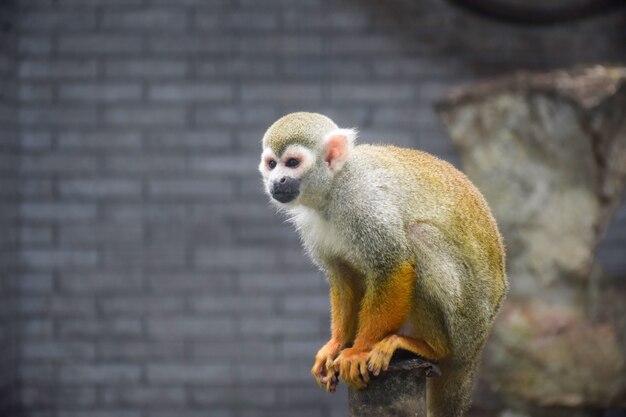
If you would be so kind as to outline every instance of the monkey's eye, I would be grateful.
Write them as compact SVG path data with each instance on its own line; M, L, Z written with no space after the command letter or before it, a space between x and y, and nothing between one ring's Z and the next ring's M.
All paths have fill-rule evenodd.
M291 158L287 160L286 165L286 166L290 168L294 168L298 166L300 163L299 159Z
M268 166L270 170L274 169L276 167L277 163L274 159L268 161Z

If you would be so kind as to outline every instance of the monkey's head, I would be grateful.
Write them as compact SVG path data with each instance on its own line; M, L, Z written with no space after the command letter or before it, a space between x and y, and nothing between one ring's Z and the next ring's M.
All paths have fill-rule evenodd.
M335 175L342 169L351 151L357 132L351 129L341 129L328 117L315 113L298 112L284 116L271 125L262 139L263 150L259 170L263 176L266 193L280 206L294 206L300 204L315 207L322 202L330 189Z

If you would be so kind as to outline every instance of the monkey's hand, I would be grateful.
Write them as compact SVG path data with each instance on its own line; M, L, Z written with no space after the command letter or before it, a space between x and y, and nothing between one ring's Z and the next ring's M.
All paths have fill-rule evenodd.
M315 361L311 371L319 386L324 388L329 392L335 392L338 381L338 378L333 365L335 359L341 350L342 346L340 342L330 339L318 352L315 357Z
M335 360L333 365L335 370L347 384L350 387L354 389L361 389L366 387L369 382L369 376L367 366L368 351L352 348L348 348L343 350Z

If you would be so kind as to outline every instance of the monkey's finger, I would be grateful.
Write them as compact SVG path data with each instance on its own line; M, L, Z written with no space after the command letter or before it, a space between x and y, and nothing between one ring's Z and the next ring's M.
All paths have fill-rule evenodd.
M382 371L386 371L388 370L391 358L390 356L388 357L386 357L383 363L384 365L382 367Z
M344 380L350 389L360 389L359 382L359 380L353 380L349 378Z
M370 380L367 363L364 361L359 363L359 369L361 377L361 378L365 384L368 384Z
M336 383L330 385L329 388L328 392L332 393L336 392L337 382L334 382Z
M375 364L378 354L377 350L373 350L370 354L367 360L368 365L368 369L370 372L374 372L375 370Z
M326 386L326 390L329 392L334 392L336 391L336 387L338 383L338 381L337 377L333 374L334 375L329 376L327 380Z
M349 365L347 362L341 363L337 361L335 361L334 365L333 363L333 368L338 375L345 381L349 380L348 379L348 372Z
M346 383L350 384L349 371L349 363L345 362L340 366L339 371L339 377L345 381Z
M316 358L313 365L312 370L313 370L318 373L320 373L323 371L326 360L325 358Z
M317 380L319 381L321 379L322 375L318 372L316 372L313 368L311 371L312 376Z
M350 371L350 378L355 386L359 389L364 388L365 384L361 378L360 371L360 366L359 361L355 361L351 364Z
M322 388L326 387L325 386L325 380L327 377L323 373L319 372L315 372L312 370L311 372L316 381L317 384Z
M330 358L328 358L324 364L324 374L329 377L336 375L337 373L334 366L334 360Z
M330 366L326 368L325 373L326 378L328 378L328 380L332 382L333 381L337 382L339 377L339 374L331 364Z
M392 352L384 352L382 371L387 371L390 363L391 362Z
M380 368L381 355L379 351L378 350L374 350L371 354L368 360L368 369L373 375L378 376L380 372L381 366Z
M335 373L340 372L341 372L341 356L339 356L333 361L331 366Z

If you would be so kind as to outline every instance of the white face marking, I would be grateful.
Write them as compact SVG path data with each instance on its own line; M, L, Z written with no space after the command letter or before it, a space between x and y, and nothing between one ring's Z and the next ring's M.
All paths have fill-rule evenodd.
M278 158L271 148L264 148L261 158L259 169L264 179L265 191L269 196L270 192L270 187L272 183L279 180L284 177L299 178L309 169L315 164L315 155L312 151L305 147L300 145L290 145L283 153L281 158ZM290 167L287 165L291 160L299 161L296 167ZM274 161L276 164L274 168L270 168L270 161Z

